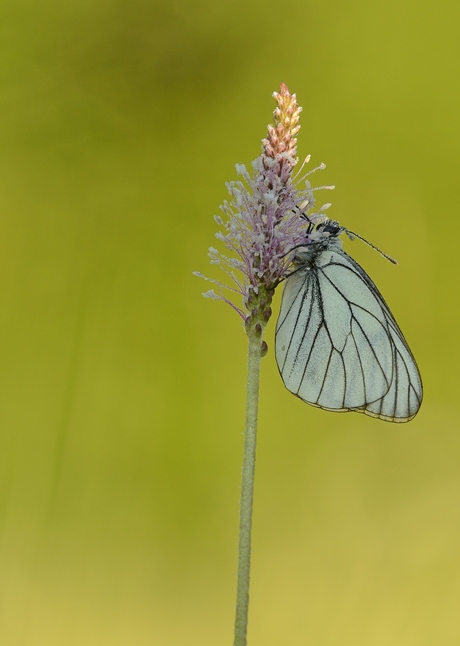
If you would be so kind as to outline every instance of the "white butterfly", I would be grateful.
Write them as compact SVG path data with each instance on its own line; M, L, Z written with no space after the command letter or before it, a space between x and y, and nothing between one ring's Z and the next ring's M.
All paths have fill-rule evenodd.
M391 422L405 422L411 420L419 410L422 398L422 383L416 363L404 337L379 290L358 263L343 250L339 235L344 232L352 234L336 222L326 219L316 227L310 222L307 232L309 238L305 245L296 249L292 260L294 269L286 280L276 331L276 358L283 381L288 390L310 404L324 409L339 412L356 411Z

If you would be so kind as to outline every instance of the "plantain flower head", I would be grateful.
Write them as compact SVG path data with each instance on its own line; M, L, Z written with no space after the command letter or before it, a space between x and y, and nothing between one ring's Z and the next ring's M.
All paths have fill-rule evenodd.
M300 116L301 108L297 103L296 95L290 93L286 85L282 84L279 92L273 93L277 106L274 112L274 124L268 126L267 136L262 141L262 153L252 164L252 168L249 172L244 165L237 165L236 170L241 179L227 183L230 200L224 202L221 208L224 216L215 216L215 220L221 229L215 236L231 254L225 254L214 248L209 248L210 263L219 265L230 278L231 284L227 285L208 278L219 287L219 294L212 290L205 293L206 297L225 301L235 309L248 325L249 320L262 318L266 322L271 314L270 305L275 287L288 275L290 251L307 241L306 229L308 221L316 223L329 204L325 204L317 213L313 212L315 204L314 191L324 187L331 190L332 186L312 187L307 177L317 170L325 168L324 163L307 173L297 181L292 174L297 162L297 135L300 129ZM242 307L225 296L223 290L228 290L242 299ZM308 156L298 174L309 160ZM199 276L205 278L201 273L195 272Z

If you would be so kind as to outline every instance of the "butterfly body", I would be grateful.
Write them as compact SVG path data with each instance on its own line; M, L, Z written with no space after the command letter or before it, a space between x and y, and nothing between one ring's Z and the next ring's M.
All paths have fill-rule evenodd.
M339 235L346 230L334 221L327 220L313 230L310 225L309 231L315 234L306 238L306 244L295 250L293 260L293 271L286 280L276 331L276 360L286 388L309 404L337 412L356 411L388 421L405 422L413 418L419 409L422 398L422 384L415 360L400 329L383 297L371 279L355 260L343 250Z

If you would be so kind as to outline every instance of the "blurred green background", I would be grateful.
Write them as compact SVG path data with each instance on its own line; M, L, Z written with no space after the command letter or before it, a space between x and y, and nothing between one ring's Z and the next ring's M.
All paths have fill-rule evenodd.
M298 153L328 165L313 181L337 185L335 192L318 194L319 202L333 201L329 214L400 260L396 268L359 242L345 244L381 288L415 353L424 379L425 399L419 416L408 425L391 425L362 416L326 413L306 406L283 389L272 353L263 361L249 646L301 645L330 646L449 646L460 643L460 472L458 230L460 4L451 0L423 3L414 0L251 2L119 0L1 0L0 15L0 642L6 646L145 646L202 646L232 643L245 376L245 335L237 316L225 305L204 300L199 294L210 286L192 276L193 269L220 277L207 263L207 247L215 244L213 215L226 197L224 182L235 178L234 163L254 160L275 106L271 95L284 80L304 108ZM272 347L274 320L266 337Z

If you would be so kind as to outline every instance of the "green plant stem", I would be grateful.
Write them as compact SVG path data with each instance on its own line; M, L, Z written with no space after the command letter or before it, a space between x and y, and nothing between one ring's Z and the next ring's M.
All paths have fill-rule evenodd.
M235 621L234 646L246 646L247 640L247 632L249 597L251 543L252 515L253 501L256 446L260 368L262 345L262 338L261 329L259 335L253 327L248 333L248 363L247 386L246 416L240 509L238 560L236 612Z

